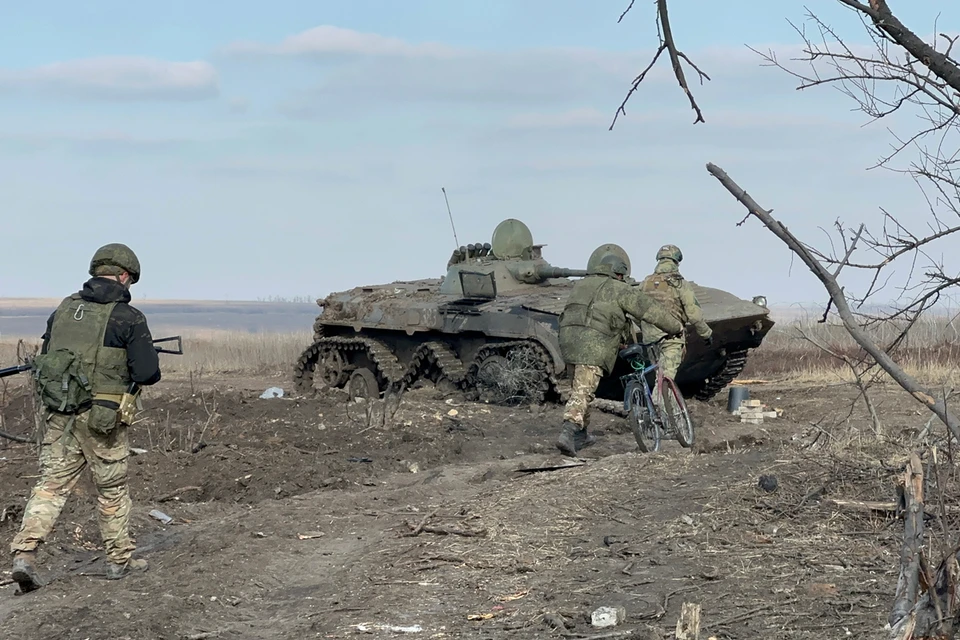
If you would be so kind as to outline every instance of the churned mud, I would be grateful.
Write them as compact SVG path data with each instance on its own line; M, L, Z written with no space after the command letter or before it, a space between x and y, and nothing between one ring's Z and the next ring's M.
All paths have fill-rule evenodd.
M411 391L385 420L380 406L348 405L343 398L257 397L268 385L293 390L290 381L224 378L163 383L146 396L143 420L134 427L130 472L135 511L132 526L149 572L116 582L104 581L93 486L84 478L40 555L46 588L16 597L5 560L0 571L0 627L9 638L194 638L248 639L379 637L518 638L589 637L616 632L642 639L671 637L683 602L702 606L702 638L867 638L881 635L894 593L902 526L893 513L842 509L836 499L892 501L903 449L872 438L863 412L850 388L756 385L751 394L784 414L755 426L725 413L726 394L706 404L690 401L699 427L693 450L668 442L660 454L641 454L620 417L594 410L592 427L603 435L575 461L560 456L552 446L561 421L561 407L502 407L471 403L429 388ZM27 495L38 474L34 446L0 441L0 538L5 550L16 531ZM927 418L892 388L876 392L890 441L921 430ZM6 431L29 436L33 429L28 399L14 390L4 412ZM625 619L613 629L591 627L590 613L600 606L623 607ZM777 488L769 492L757 486L760 475L776 476ZM154 509L173 519L165 525L148 514Z

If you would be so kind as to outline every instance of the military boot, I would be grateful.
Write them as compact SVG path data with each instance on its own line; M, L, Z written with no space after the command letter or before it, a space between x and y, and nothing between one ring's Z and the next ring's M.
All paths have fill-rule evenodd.
M19 551L15 553L11 578L18 583L21 593L28 593L41 587L42 583L36 570L34 564L36 553L35 551Z
M583 449L596 443L596 437L587 431L586 426L575 433L574 441L577 449Z
M122 578L132 572L143 572L147 570L148 566L148 562L143 559L130 559L124 564L113 563L108 561L106 571L106 579L111 580L117 580Z
M562 426L560 435L556 444L557 448L565 455L572 457L576 456L577 449L576 440L579 429L577 425L569 421L564 421Z

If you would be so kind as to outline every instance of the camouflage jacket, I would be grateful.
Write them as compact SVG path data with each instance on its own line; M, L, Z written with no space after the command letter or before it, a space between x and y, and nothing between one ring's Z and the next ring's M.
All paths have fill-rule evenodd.
M644 279L640 285L644 292L656 299L683 323L692 325L699 336L705 339L712 336L712 330L703 319L701 307L691 286L681 275L677 266L672 260L660 260L652 275ZM663 337L665 333L649 323L644 322L640 324L644 342L651 342Z
M125 349L130 380L144 386L155 384L161 379L159 360L147 322L142 312L130 305L131 295L121 284L107 278L93 277L86 282L78 294L83 301L100 304L117 303L110 315L103 341L103 347ZM45 331L42 337L41 353L47 353L50 343L56 311L48 317Z
M561 353L566 363L598 366L608 375L615 365L618 350L624 336L631 328L631 317L638 322L644 320L670 334L682 333L682 324L660 305L639 289L617 279L610 274L600 272L583 278L576 283L560 319L559 338Z

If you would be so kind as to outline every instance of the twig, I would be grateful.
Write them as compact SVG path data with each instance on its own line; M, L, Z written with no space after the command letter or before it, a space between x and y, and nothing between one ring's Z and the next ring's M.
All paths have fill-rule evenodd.
M745 621L770 610L770 605L765 605L740 614L735 615L713 623L709 626L716 628L730 625L735 623ZM788 605L791 605L797 602L797 600L792 600L777 606L783 608Z
M936 400L927 390L922 387L895 362L888 353L879 348L858 323L837 281L823 265L783 224L772 217L769 211L763 208L745 191L730 178L724 170L712 163L707 163L707 169L722 185L775 235L779 238L796 254L821 282L833 300L839 314L848 333L874 360L896 382L929 410L938 416L954 436L960 438L960 422L948 409L945 402Z
M465 537L482 537L486 535L486 529L477 530L477 531L453 528L437 527L423 527L422 531L426 533L431 533L439 535L455 535Z
M691 107L697 114L693 124L705 121L702 113L689 87L682 68L680 60L686 61L697 73L702 85L703 79L710 80L709 76L700 69L690 60L688 56L677 48L669 19L667 0L657 0L657 21L660 44L651 61L645 69L636 77L621 104L618 108L608 129L612 131L620 114L626 115L625 106L663 52L667 51L670 58L674 74L680 86L689 99ZM633 5L632 1L618 22L622 19Z
M408 522L405 524L412 529L410 532L400 534L404 537L413 537L418 535L424 531L425 524L438 513L438 509L435 509L421 519L417 525L412 525Z

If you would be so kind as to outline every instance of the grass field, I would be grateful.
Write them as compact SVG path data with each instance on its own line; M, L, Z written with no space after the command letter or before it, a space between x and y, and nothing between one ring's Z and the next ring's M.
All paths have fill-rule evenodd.
M164 372L183 376L190 372L243 373L267 375L288 373L303 350L313 338L309 330L260 332L183 328L184 356L162 355ZM743 377L783 381L814 382L835 382L852 380L852 374L846 364L815 346L814 342L827 347L832 351L856 359L863 353L839 323L819 323L817 317L811 316L778 323L768 335L760 348L752 351ZM951 316L940 316L917 323L894 353L895 359L910 373L928 384L940 385L960 380L960 336ZM0 339L0 367L17 363L17 339ZM889 324L872 328L869 333L882 345L888 345L899 332L899 327ZM38 346L38 340L27 340L22 343L29 349Z

